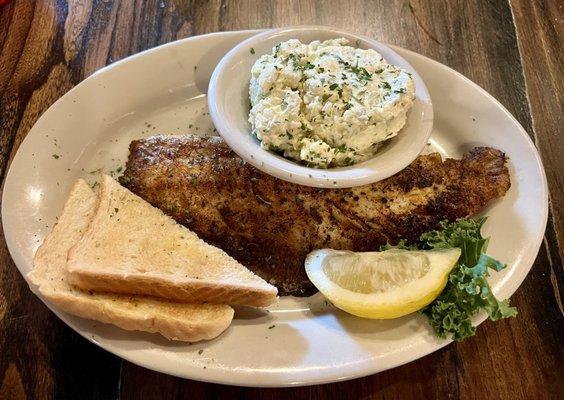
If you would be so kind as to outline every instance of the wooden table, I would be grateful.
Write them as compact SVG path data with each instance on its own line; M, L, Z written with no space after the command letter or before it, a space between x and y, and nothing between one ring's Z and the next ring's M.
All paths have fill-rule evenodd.
M65 92L103 66L143 50L180 38L217 31L302 24L321 24L341 27L424 54L456 69L489 91L513 113L537 144L543 159L551 192L551 214L542 247L529 276L511 300L520 309L518 318L480 325L477 336L460 344L454 344L419 360L387 372L357 380L328 385L287 389L249 389L207 384L174 378L141 368L112 355L86 341L55 317L30 291L11 260L2 237L0 247L0 399L177 398L348 398L377 399L384 398L556 398L564 395L563 349L562 260L564 241L564 122L563 118L564 74L564 4L556 0L536 0L370 1L336 0L286 1L216 0L212 1L162 0L147 1L37 0L14 0L0 8L0 175L3 180L11 158L36 119Z

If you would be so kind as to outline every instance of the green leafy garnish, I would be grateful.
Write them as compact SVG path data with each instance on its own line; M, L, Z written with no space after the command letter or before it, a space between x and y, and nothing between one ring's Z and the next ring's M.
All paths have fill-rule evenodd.
M342 153L346 152L347 148L346 145L342 144L344 145L337 146L339 147L334 148L334 152L337 153Z
M275 46L274 51L274 58L277 58L278 57L281 46L281 43L279 43Z
M355 74L356 74L359 81L368 81L372 79L372 77L370 73L363 67L354 66L350 66L350 70Z
M495 298L487 281L490 268L498 272L507 266L485 254L488 239L481 236L481 228L485 222L486 218L478 219L460 219L455 222L444 221L440 223L440 229L421 234L420 241L413 245L407 245L404 241L400 241L396 246L385 245L382 249L398 248L411 250L420 249L445 249L457 247L462 250L461 255L455 267L449 276L448 282L444 290L434 301L421 311L428 319L430 324L439 337L444 338L450 335L454 341L461 341L475 334L475 329L470 319L481 310L485 310L492 321L515 316L517 312L516 308L509 306L509 300L500 301Z

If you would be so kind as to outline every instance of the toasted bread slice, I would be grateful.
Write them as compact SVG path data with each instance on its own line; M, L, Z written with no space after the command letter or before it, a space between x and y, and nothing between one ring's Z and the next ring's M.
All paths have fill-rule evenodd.
M34 260L34 269L29 275L30 281L39 287L39 292L54 304L66 312L86 318L112 324L124 329L144 331L153 333L157 332L170 339L192 342L216 337L228 327L233 318L233 309L227 305L195 304L183 304L141 296L129 296L95 293L79 289L69 284L66 267L67 255L69 250L80 238L91 220L97 201L97 197L84 180L79 180L72 190L56 225L37 251Z
M247 269L220 249L207 244L195 234L119 184L112 178L106 175L102 177L98 206L91 223L81 240L70 250L67 266L71 282L84 289L155 296L180 301L236 304L254 306L268 306L277 299L277 289Z

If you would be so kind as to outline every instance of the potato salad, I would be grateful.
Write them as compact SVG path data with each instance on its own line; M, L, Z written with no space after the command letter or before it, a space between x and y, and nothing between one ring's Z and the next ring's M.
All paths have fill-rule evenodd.
M371 49L362 49L349 46L346 38L322 41L314 41L306 45L295 38L276 45L270 54L262 55L252 67L249 92L251 107L249 118L253 134L260 140L262 147L310 167L327 168L348 166L373 157L382 143L397 134L406 123L406 116L415 99L415 85L410 73L396 66L387 63L379 53Z

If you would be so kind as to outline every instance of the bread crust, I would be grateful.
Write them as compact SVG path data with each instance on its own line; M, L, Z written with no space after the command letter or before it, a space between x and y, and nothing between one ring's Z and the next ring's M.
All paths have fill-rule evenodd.
M81 317L115 325L126 330L136 330L160 334L169 339L192 342L214 338L223 332L231 323L234 312L228 305L196 304L185 304L142 296L125 296L106 293L94 293L71 286L66 268L67 250L77 242L91 219L93 212L99 202L93 192L84 180L79 179L71 191L64 206L57 224L47 236L37 251L34 258L34 268L28 275L32 285L37 285L39 293L57 307L66 312Z
M218 336L230 326L235 311L227 305L220 306L220 312L212 318L195 323L181 318L173 318L159 313L158 305L154 307L154 312L146 314L142 317L130 314L127 309L122 309L119 305L103 304L104 300L91 301L68 293L56 293L40 289L41 294L63 311L80 317L114 325L122 329L130 331L140 331L152 333L158 333L170 340L192 342L212 339ZM117 296L109 295L116 301L127 301Z
M69 269L69 278L71 283L86 290L105 291L116 293L146 295L182 302L202 302L218 304L233 304L260 307L266 307L276 301L277 297L276 292L252 287L246 288L241 285L233 285L225 283L219 283L193 279L185 282L176 282L156 276L136 274L118 275L99 272L90 272L85 269Z

